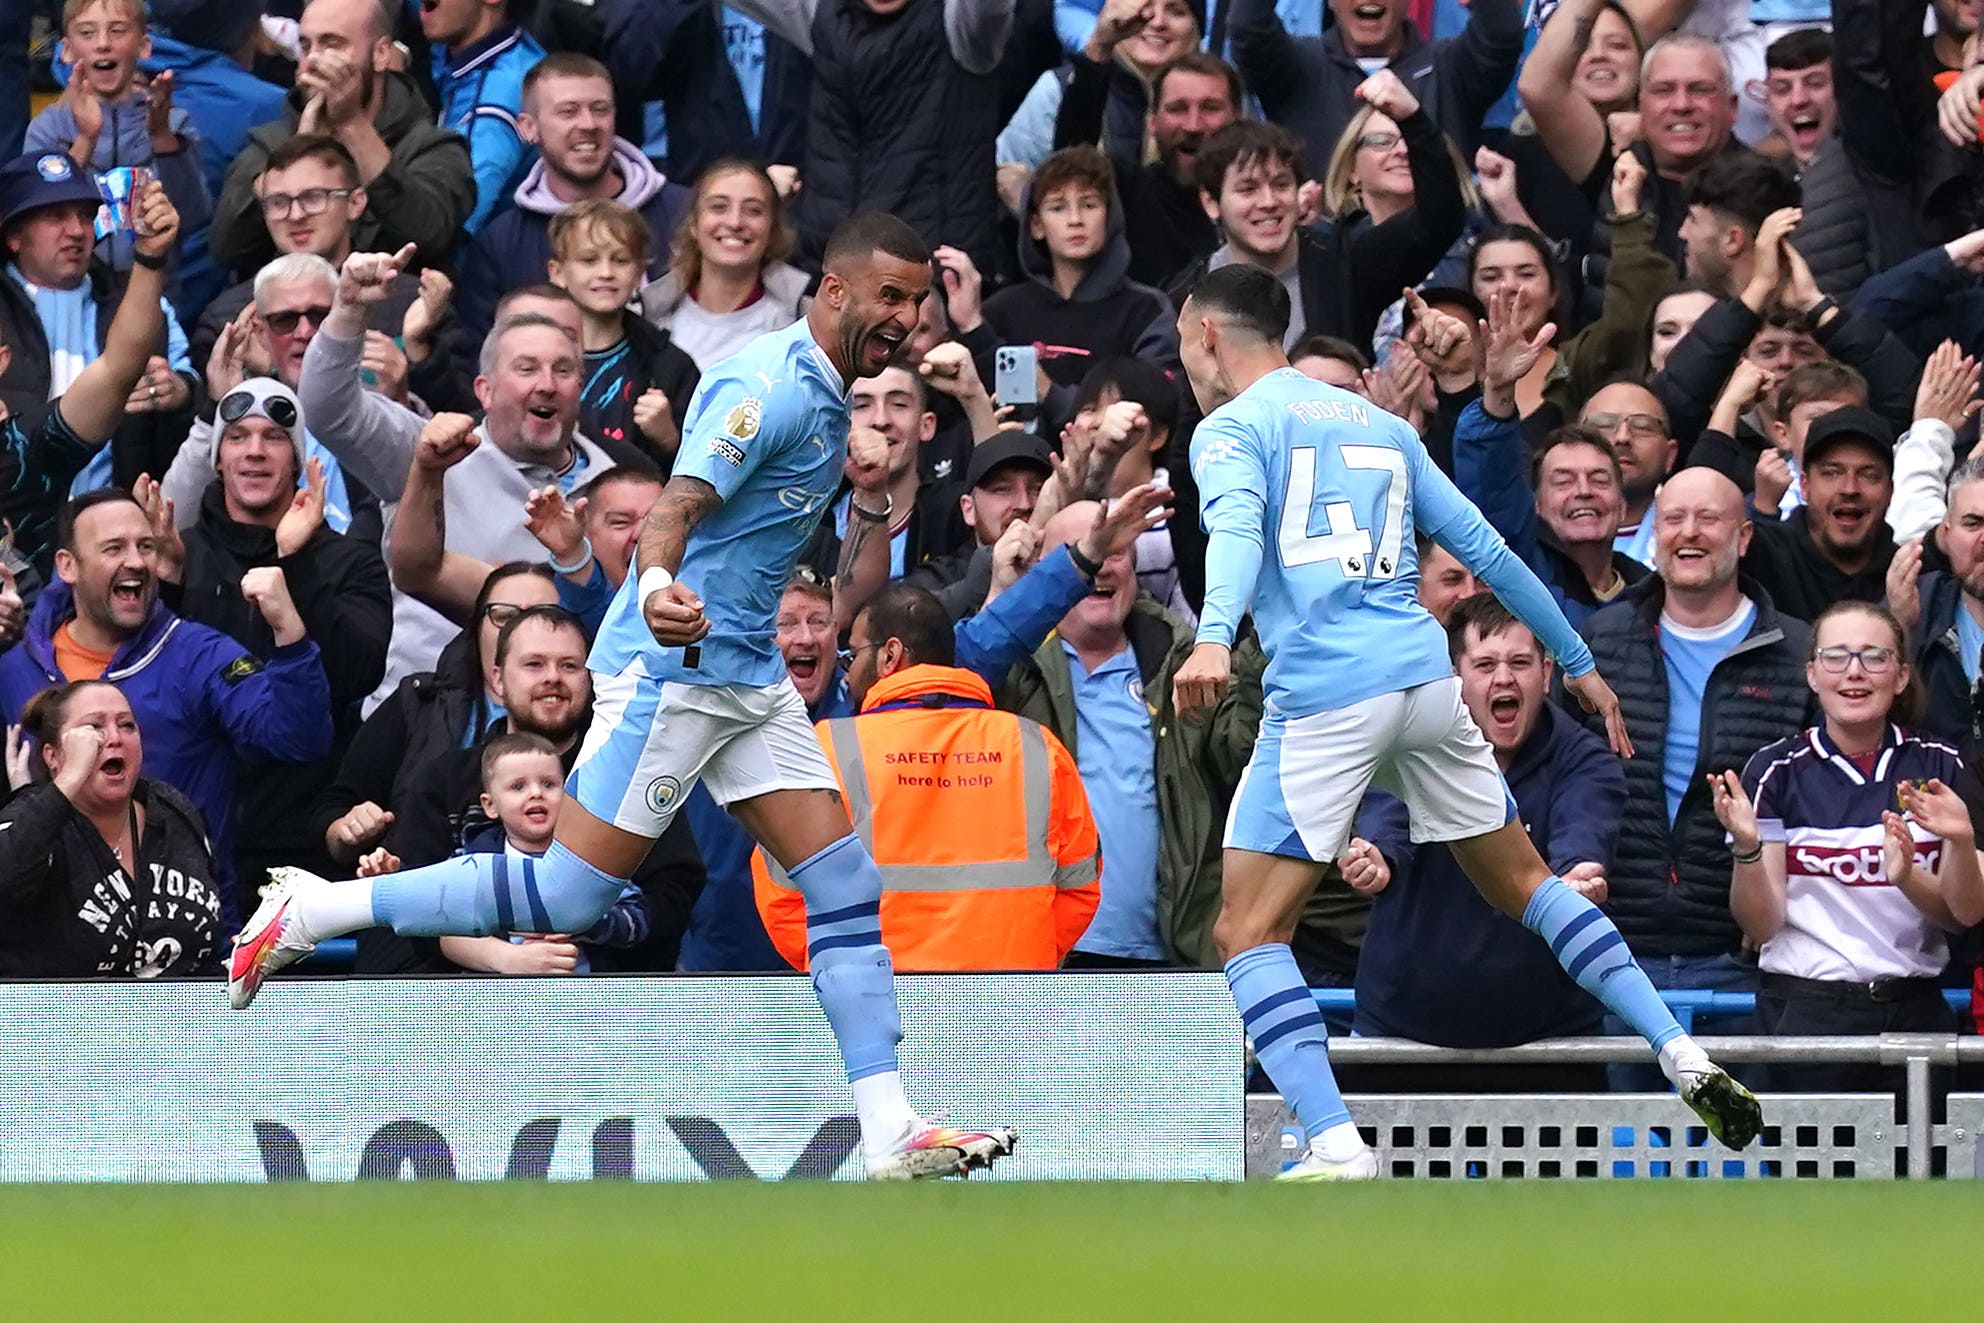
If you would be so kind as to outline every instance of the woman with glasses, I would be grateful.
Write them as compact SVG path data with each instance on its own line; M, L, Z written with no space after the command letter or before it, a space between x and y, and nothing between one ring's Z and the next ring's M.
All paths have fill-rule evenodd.
M1478 201L1458 153L1405 83L1387 71L1373 76L1358 89L1363 105L1336 143L1324 173L1322 207L1327 224L1321 240L1328 253L1326 269L1335 273L1335 316L1305 328L1309 334L1335 334L1361 347L1370 347L1381 316L1403 287L1420 285L1461 236L1469 209Z
M1873 602L1841 602L1816 620L1806 678L1824 713L1820 725L1758 751L1740 777L1728 772L1709 776L1717 815L1728 833L1734 861L1729 904L1749 943L1760 947L1759 1030L1776 1036L1952 1031L1956 1023L1938 983L1949 958L1946 934L1963 930L1953 911L1977 913L1984 887L1968 809L1953 789L1963 768L1954 749L1912 736L1897 723L1913 704L1903 630L1889 611ZM1866 1091L1892 1087L1892 1072L1870 1064L1780 1066L1769 1072L1775 1088L1801 1091Z

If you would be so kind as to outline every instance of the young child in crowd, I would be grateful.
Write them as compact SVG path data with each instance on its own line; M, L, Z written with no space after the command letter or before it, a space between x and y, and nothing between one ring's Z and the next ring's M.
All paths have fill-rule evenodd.
M680 438L680 425L700 378L695 362L661 330L627 306L644 281L653 241L645 220L634 210L611 200L587 198L553 217L547 233L552 253L547 272L550 282L568 291L581 308L584 325L584 360L579 431L609 448L631 446L668 476Z
M173 76L168 70L146 80L137 63L151 53L144 0L67 0L62 9L63 55L70 67L63 95L33 118L26 133L24 152L64 152L81 168L103 176L122 197L134 197L138 181L131 175L114 176L111 171L149 171L158 178L181 217L181 234L202 230L211 216L211 203L200 167L198 134L188 113L172 104ZM98 254L120 272L132 264L132 236L128 225L112 230L99 241Z

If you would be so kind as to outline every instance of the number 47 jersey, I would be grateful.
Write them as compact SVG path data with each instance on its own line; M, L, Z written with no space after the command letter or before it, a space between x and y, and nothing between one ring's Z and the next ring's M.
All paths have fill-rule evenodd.
M1418 602L1415 529L1436 538L1472 569L1508 572L1520 566L1496 532L1434 464L1410 424L1361 398L1286 368L1270 373L1206 418L1195 431L1189 454L1209 542L1202 641L1226 642L1250 606L1269 662L1264 683L1271 710L1302 717L1446 678L1452 674L1444 630ZM1546 647L1569 640L1579 654L1584 651L1554 608L1561 630L1538 630ZM1242 538L1260 553L1229 561L1224 547L1238 547Z

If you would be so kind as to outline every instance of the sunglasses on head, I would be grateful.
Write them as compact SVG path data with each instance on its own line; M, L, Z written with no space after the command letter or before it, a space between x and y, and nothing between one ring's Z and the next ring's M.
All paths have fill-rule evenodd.
M306 308L262 314L262 319L272 332L279 335L289 335L294 333L303 319L307 318L313 326L320 327L333 309L326 305L314 305Z
M237 390L223 397L216 411L223 424L233 424L257 412L281 428L293 428L297 421L297 409L289 399L279 396L259 397L251 391Z

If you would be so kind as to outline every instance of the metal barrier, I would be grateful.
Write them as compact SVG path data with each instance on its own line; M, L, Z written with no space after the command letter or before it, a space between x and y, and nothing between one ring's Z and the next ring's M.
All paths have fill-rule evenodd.
M1755 1010L1755 993L1686 989L1660 990L1660 996L1685 1030L1692 1032L1696 1017L1719 1018L1752 1015ZM1352 989L1319 988L1310 990L1320 1009L1327 1013L1349 1014L1355 1007L1355 995ZM1969 988L1944 989L1945 1002L1954 1013L1965 1016L1972 1008L1972 994Z
M1932 1124L1931 1068L1984 1061L1984 1039L1950 1034L1811 1038L1707 1037L1697 1040L1721 1063L1877 1063L1903 1067L1903 1122L1897 1125L1894 1094L1775 1094L1764 1097L1767 1125L1758 1141L1740 1154L1723 1148L1672 1094L1351 1095L1350 1109L1388 1175L1440 1178L1566 1177L1803 1178L1930 1178L1939 1149L1951 1178L1984 1178L1984 1094L1951 1094L1943 1125ZM1509 1049L1449 1049L1400 1040L1340 1038L1331 1042L1331 1058L1341 1066L1496 1065L1645 1062L1647 1046L1636 1038L1556 1039ZM1305 1140L1278 1094L1248 1097L1246 1127L1248 1178L1269 1177L1300 1157Z

